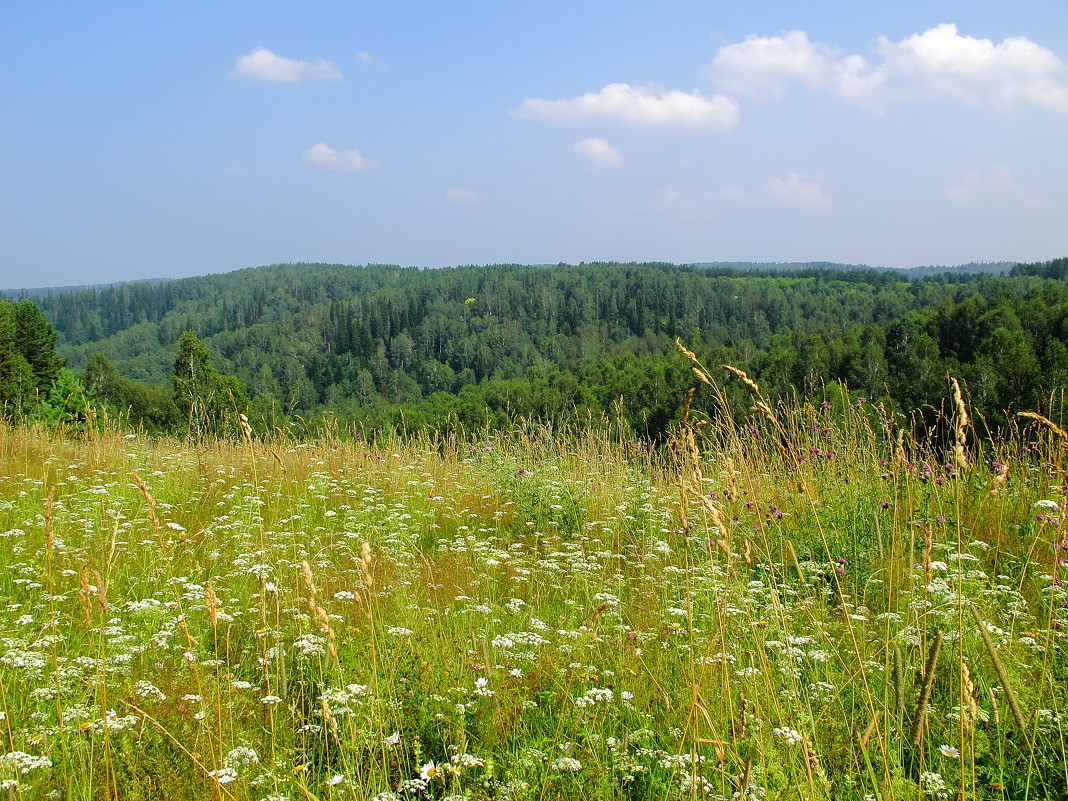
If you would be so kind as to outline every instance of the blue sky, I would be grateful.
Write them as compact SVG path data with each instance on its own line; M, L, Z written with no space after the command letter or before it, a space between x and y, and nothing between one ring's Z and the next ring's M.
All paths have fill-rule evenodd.
M1036 261L1068 255L1068 10L1063 0L1004 2L546 2L129 2L61 3L5 0L0 18L0 286L11 288L193 275L287 261L382 262L434 267L460 264L616 261L838 261L897 267L1002 260Z

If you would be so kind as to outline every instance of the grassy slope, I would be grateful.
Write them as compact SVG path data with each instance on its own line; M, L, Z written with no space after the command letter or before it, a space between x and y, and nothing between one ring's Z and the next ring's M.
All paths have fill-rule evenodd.
M1062 711L1068 698L1062 565L1065 450L1040 427L948 466L871 406L764 408L742 429L720 421L714 394L696 398L714 414L709 425L684 428L670 453L650 454L610 423L584 432L519 429L500 437L365 444L342 434L311 443L222 443L200 446L111 435L74 443L30 430L0 429L0 680L2 691L0 778L16 797L123 798L392 798L388 793L497 798L907 799L925 797L1064 798L1068 784Z

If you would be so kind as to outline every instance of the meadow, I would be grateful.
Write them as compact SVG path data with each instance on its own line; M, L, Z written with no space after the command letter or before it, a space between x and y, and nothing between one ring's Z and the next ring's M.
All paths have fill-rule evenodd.
M991 442L951 384L936 438L907 418L843 393L811 401L772 403L750 382L754 407L742 425L725 412L719 381L750 380L743 374L711 375L695 362L699 390L670 444L657 449L634 437L614 414L575 429L521 424L505 432L363 439L351 430L326 431L314 440L244 438L210 442L152 439L115 429L73 437L34 427L0 427L0 792L12 799L621 799L1062 799L1068 796L1066 711L1068 594L1063 587L1068 433L1040 417L1016 417L1009 433Z

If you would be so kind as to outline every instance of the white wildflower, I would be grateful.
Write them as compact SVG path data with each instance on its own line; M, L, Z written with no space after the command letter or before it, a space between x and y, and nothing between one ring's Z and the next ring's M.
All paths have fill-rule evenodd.
M564 772L577 772L582 769L582 765L580 761L572 757L557 757L550 765L550 770Z
M787 745L792 746L796 745L802 742L803 736L798 732L792 728L784 726L773 729L773 734L783 740Z

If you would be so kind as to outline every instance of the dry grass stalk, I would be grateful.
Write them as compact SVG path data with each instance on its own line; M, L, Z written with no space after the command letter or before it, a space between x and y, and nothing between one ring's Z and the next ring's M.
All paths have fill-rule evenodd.
M281 469L284 475L289 473L286 466L278 452L272 449L268 452L270 452L272 456Z
M773 422L778 422L770 406L762 400L748 408L749 412L755 414L762 414Z
M47 553L51 554L54 547L54 534L52 521L53 519L53 507L55 488L51 487L46 500L44 513L46 542Z
M607 602L602 602L587 618L583 624L583 627L587 629L592 629L595 623L600 619L602 614L609 606Z
M959 383L956 378L950 378L953 390L953 398L956 411L955 428L954 427L955 441L953 449L953 456L954 466L959 470L967 468L968 462L965 450L966 438L966 427L971 423L968 415Z
M161 528L159 520L155 512L155 508L156 502L149 492L146 483L135 473L128 474L132 477L135 485L144 499L148 507L148 517L154 528L158 532Z
M959 383L956 378L951 378L953 390L953 397L957 415L957 419L956 426L960 429L969 425L971 421L968 415Z
M691 369L698 380L707 385L715 387L715 384L711 377L694 352L685 347L680 338L676 338L675 344L678 351L689 359L694 365Z
M677 337L675 341L676 349L682 354L695 363L699 361L695 353L687 348L682 342L680 338Z
M995 493L1007 486L1007 479L1010 469L1009 463L1005 461L997 470L994 476L988 484L986 490L987 493Z
M828 782L821 760L815 749L809 741L808 737L803 737L802 744L806 759L806 767L810 784L814 784L817 778L822 786L826 786ZM877 717L872 722L873 726L877 721Z
M332 626L328 613L317 604L316 597L318 590L315 585L313 575L309 563L303 559L301 565L304 580L309 592L308 603L309 609L313 616L318 621L321 631L327 636L327 648L332 658L338 663L339 658L336 648L336 634Z
M778 428L779 421L772 408L761 391L759 386L745 371L731 365L723 364L721 368L737 378L756 396L756 401L749 409L750 413L763 415Z
M695 395L695 391L692 387L687 393L684 401L681 420L682 425L684 426L688 423L689 415L694 395Z
M309 564L306 560L302 560L301 565L304 579L312 600L314 600L317 590L315 586L312 572Z
M876 710L876 711L864 732L859 735L858 742L862 749L866 748L871 737L877 728L882 714L880 710Z
M710 376L700 367L695 366L691 368L695 376L702 382L710 386L715 386Z
M751 756L745 763L742 773L737 782L738 789L736 795L739 799L748 797L748 790L751 779L753 763L753 759Z
M1042 415L1035 412L1018 412L1017 416L1033 420L1041 424L1062 440L1068 441L1068 432L1052 421Z
M216 628L218 624L218 599L213 587L213 580L209 580L206 585L205 592L205 605L209 620L213 628Z
M238 423L242 433L246 441L251 444L252 438L252 430L246 415L242 413L238 413Z
M327 698L325 695L320 695L319 700L324 719L327 723L335 739L339 739L339 732L338 725Z
M908 458L905 447L905 442L906 432L904 428L899 428L897 434L895 442L894 455L895 465L899 467L903 466L908 463Z
M79 573L79 588L78 593L83 605L84 619L86 627L90 627L92 614L91 589L86 574L86 568L82 567Z
M372 571L372 553L370 544L366 541L362 544L360 553L361 567L365 585L368 590L372 589L374 584L374 579Z
M97 600L103 613L106 613L108 609L108 602L106 596L106 588L105 583L99 571L95 570L93 572L97 590Z
M730 530L722 510L707 495L703 494L701 496L702 503L711 518L713 526L717 531L719 536L715 543L729 556L731 552L730 541Z
M737 378L759 397L763 398L762 393L757 383L752 379L748 375L745 371L731 365L723 364L721 368Z
M966 663L961 661L961 690L963 697L962 709L967 708L967 722L974 728L979 712L978 706L976 701L977 689L972 678L972 674Z

